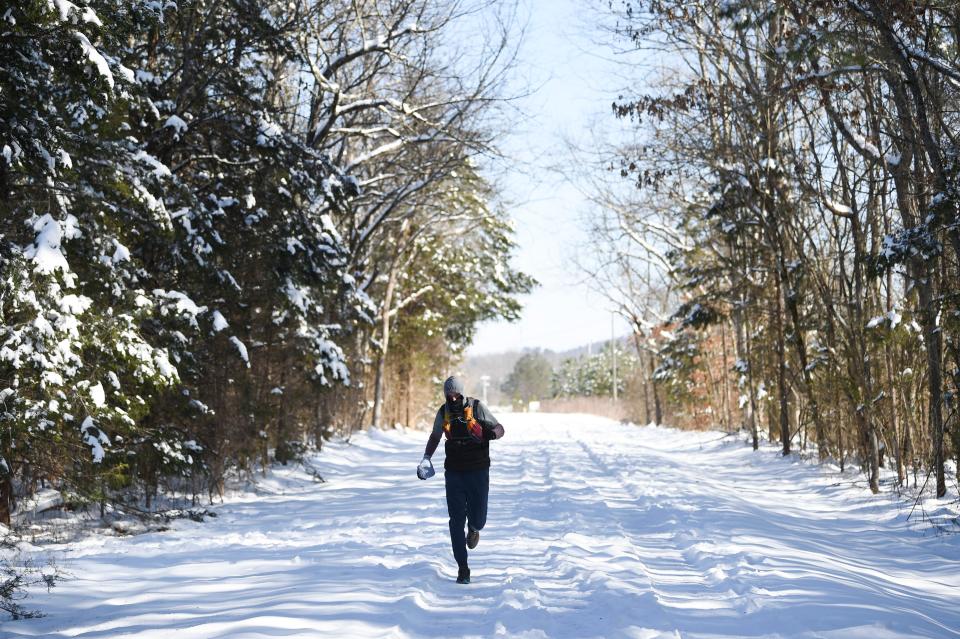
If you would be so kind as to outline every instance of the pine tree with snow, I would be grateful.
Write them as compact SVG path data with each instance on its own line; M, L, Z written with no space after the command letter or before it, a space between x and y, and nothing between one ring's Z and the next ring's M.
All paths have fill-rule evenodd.
M6 471L0 484L0 520L9 521L13 478L28 465L35 475L67 478L62 488L90 492L103 474L122 471L127 459L108 455L115 442L135 436L147 399L158 389L177 381L177 372L164 349L157 347L144 329L153 314L154 300L140 282L141 269L129 247L145 236L162 236L169 231L169 216L158 195L170 171L144 151L144 143L133 133L146 102L137 75L127 64L132 56L128 46L161 18L155 3L99 2L78 5L62 0L55 2L31 1L7 9L2 16L0 51L0 91L18 99L0 102L0 190L0 257L5 275L0 293L0 381L4 427L0 450Z

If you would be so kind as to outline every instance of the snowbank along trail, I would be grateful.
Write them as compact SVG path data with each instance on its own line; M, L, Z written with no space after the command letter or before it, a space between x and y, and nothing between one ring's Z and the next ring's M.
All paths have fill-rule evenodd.
M127 538L97 537L53 549L73 579L31 601L49 616L36 620L2 623L0 637L164 638L359 637L796 637L884 639L899 637L960 637L960 537L935 534L907 523L903 502L872 495L815 466L752 450L717 433L683 433L660 428L627 426L593 416L501 415L507 437L493 443L489 519L478 548L470 553L474 584L459 587L449 546L440 450L435 457L439 476L420 482L414 475L427 435L422 432L377 432L355 436L351 444L332 444L312 462L329 482L318 485L299 469L277 469L254 494L235 497L219 508L219 518L205 522L178 521L173 530Z

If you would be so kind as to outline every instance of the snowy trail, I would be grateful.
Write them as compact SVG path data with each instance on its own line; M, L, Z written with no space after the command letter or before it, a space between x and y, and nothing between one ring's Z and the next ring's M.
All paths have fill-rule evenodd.
M44 619L2 623L2 637L168 638L341 637L821 637L825 638L960 637L960 537L920 532L908 524L901 504L838 481L837 475L726 441L717 433L689 433L622 425L595 417L559 415L502 415L507 438L492 444L491 499L488 524L471 559L474 584L458 587L448 541L442 475L422 483L413 476L427 434L394 432L360 435L351 446L332 445L314 461L329 483L315 485L303 472L281 469L265 482L261 494L235 498L218 509L220 516L203 524L179 520L171 531L126 538L96 537L61 548L61 562L75 578L32 601L49 615Z

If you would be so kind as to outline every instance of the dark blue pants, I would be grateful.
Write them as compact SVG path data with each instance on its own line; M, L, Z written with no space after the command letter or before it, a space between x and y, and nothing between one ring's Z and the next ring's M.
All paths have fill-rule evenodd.
M446 495L449 517L449 526L453 553L459 567L464 568L468 567L466 542L465 523L473 530L482 530L486 523L489 485L489 468L479 470L465 471L445 470Z

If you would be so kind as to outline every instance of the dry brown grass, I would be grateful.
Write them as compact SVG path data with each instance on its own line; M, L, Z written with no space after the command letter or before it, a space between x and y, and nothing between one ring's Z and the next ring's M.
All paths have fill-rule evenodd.
M557 413L580 413L596 415L617 420L625 420L629 418L628 406L621 402L614 403L610 397L573 397L569 398L558 398L541 401L540 412Z

